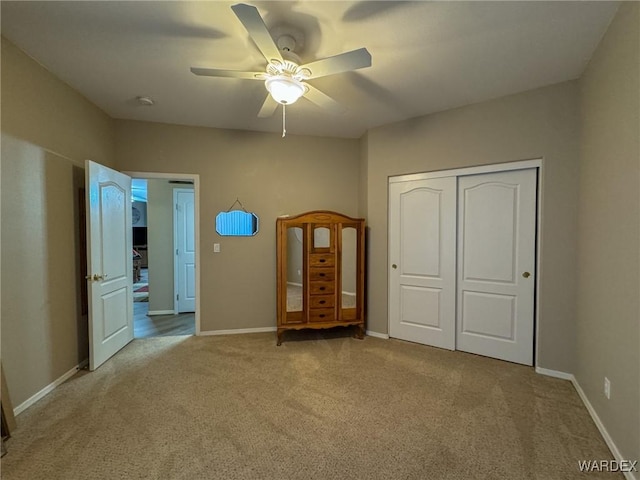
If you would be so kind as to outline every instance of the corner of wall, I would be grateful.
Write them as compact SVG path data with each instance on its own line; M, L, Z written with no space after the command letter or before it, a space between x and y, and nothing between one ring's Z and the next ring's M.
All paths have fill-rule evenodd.
M359 172L358 193L359 191L358 200L358 215L366 220L368 209L367 201L368 203L368 130L359 140Z

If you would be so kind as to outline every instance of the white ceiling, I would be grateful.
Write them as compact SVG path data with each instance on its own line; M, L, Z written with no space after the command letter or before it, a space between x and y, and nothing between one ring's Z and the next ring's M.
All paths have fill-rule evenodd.
M256 6L270 29L286 24L304 31L305 45L299 53L303 63L366 46L374 61L370 68L309 81L349 109L344 115L331 115L303 98L287 109L287 133L358 138L371 127L523 91L579 77L618 7L618 2L470 2L292 1L272 2L246 2ZM281 109L269 119L256 118L267 92L261 82L239 79L198 77L189 72L191 66L257 71L262 70L266 62L229 6L238 2L212 1L141 2L131 1L30 2L1 1L1 26L3 35L114 118L273 132L281 131ZM141 106L134 100L138 96L151 96L157 103L151 107Z

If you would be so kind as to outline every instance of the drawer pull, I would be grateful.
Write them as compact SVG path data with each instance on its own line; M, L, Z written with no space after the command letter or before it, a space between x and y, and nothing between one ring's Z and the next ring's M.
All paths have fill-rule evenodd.
M326 274L324 273L320 273L319 276L322 277L326 276Z
M320 304L324 304L327 302L324 300L319 301Z
M325 314L320 314L319 316L320 318L324 318L325 316Z
M326 259L322 258L324 259L320 259L319 262L321 263L325 263L326 261Z
M326 288L327 287L320 287L319 290L324 291Z

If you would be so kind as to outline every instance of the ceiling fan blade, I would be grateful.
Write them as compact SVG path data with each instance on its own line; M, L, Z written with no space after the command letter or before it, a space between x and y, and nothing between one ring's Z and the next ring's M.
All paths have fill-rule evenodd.
M330 97L311 85L307 83L304 84L308 87L308 91L303 96L313 103L335 114L341 114L345 112L346 108Z
M250 5L239 3L231 7L238 18L250 35L256 45L268 62L275 58L282 62L283 60L279 50L268 30L256 7Z
M343 53L338 55L318 60L302 66L302 68L310 69L311 73L310 79L317 78L362 68L370 67L372 63L370 54L365 47L352 51Z
M258 114L258 118L264 118L271 117L274 113L279 104L276 102L270 94L268 94Z
M225 70L209 68L205 68L191 67L190 69L193 74L201 76L220 77L240 78L247 79L260 80L264 80L263 76L265 72L249 72L229 70Z

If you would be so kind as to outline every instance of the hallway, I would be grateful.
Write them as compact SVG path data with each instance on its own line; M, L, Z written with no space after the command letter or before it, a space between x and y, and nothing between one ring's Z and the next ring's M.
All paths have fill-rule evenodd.
M139 282L134 285L134 301L133 306L134 328L134 338L147 338L163 336L195 335L195 315L193 312L174 315L160 315L148 316L148 291L146 296L136 295L135 290L139 290L142 284L148 284L148 269L142 268Z

